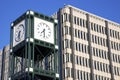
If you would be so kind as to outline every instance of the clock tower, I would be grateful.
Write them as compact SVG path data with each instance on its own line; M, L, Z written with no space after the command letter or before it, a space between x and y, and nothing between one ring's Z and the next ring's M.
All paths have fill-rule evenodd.
M9 76L9 80L59 80L59 65L58 67L59 61L58 53L57 34L57 20L39 13L35 12L29 10L17 19L11 24L10 45L10 61Z

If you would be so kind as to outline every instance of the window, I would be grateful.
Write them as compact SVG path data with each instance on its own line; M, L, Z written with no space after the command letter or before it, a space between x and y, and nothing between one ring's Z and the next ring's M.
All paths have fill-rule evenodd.
M69 15L69 23L71 20L71 15L69 13L68 17Z
M86 80L86 72L83 72L84 76L84 79L82 80Z
M69 32L68 30L70 36L71 34L71 27L69 27Z
M87 40L87 33L85 32L82 33L84 34L83 37L84 35L84 40Z
M118 39L120 39L120 33L118 31Z
M96 50L96 55L98 58L99 55L97 47Z
M106 59L108 59L108 52L106 51L105 50L106 54Z
M77 25L79 25L79 18L77 16Z
M115 65L114 68L114 73L116 76L117 73Z
M84 66L88 67L86 66L87 64L87 58L84 58Z
M98 38L99 37L95 36L95 40L96 38L95 43L98 44Z
M115 37L115 31L113 29L113 37Z
M106 67L106 72L108 72L108 65L106 64L105 63Z
M105 47L105 39L103 39L103 44Z
M78 43L76 41L76 49L78 52Z
M102 71L102 63L100 61L99 68L100 66L100 71Z
M74 55L70 54L70 62L74 61L73 60L73 56Z
M86 34L87 38L86 36L88 42L89 37L87 32Z
M74 16L74 24L76 24L76 16Z
M96 45L97 43L97 36L95 36L95 40L94 38Z
M100 46L100 37L98 37L98 43Z
M68 66L66 69L66 77L70 77L70 68Z
M71 67L71 76L73 79L74 72L73 74L74 70L73 67L72 69Z
M64 13L64 21L69 21L69 15L70 14Z
M104 29L102 25L102 32L104 35Z
M85 72L83 72L83 80L85 80Z
M96 24L96 31L99 32L98 24Z
M64 19L63 21L64 18L62 14L61 17L61 21L63 24Z
M120 54L118 57L118 61L120 64Z
M85 44L84 48L85 46L84 50L85 48L85 54L87 52L87 48Z
M96 69L96 61L94 61L94 69Z
M83 21L83 27L87 26L84 24L86 24L84 18Z
M63 73L65 74L63 74L65 79L66 75L66 70L65 68Z
M92 41L94 44L94 35L92 35Z
M80 38L80 30L78 30L78 38Z
M75 29L75 37L77 37L77 29Z
M89 76L87 71L86 74L86 80L89 80Z
M116 50L119 50L119 46L117 42L116 45Z
M117 31L115 31L115 38L117 38Z
M80 17L80 26L82 26L82 19Z
M111 47L113 50L113 42L111 40Z
M94 31L96 31L96 24L94 22Z
M66 62L69 62L69 55L70 54L66 53Z
M114 41L114 48L116 51L116 43Z
M65 39L65 48L69 48L69 43L68 39Z
M67 34L69 33L68 30L69 32L68 27L69 26L65 26L65 34Z
M82 52L84 52L84 48L83 44L81 44L82 50Z
M110 31L110 35L112 38L112 30L110 28L109 33Z
M84 31L83 34L84 40L86 40L86 36Z
M89 62L87 58L85 59L86 61L86 67L90 67L88 66L89 64Z
M120 77L120 66L118 69L118 74Z
M119 76L119 68L117 66L117 73Z
M77 70L77 78L78 80L80 75L79 74L79 70Z
M99 63L100 62L97 62L97 66L98 70L100 70Z
M81 30L81 39L83 39L83 32Z
M95 52L96 54L96 49L94 47L93 49L93 53L95 57L96 55Z
M79 59L80 65L82 65L82 61L80 56Z
M83 73L84 72L80 71L80 77L81 75L80 80L83 80Z
M75 63L78 64L78 56L75 56Z
M81 44L79 42L79 51L81 51Z
M91 30L93 30L93 23L91 21Z
M83 62L83 66L85 66L85 64L84 57L82 58L83 60L82 59Z

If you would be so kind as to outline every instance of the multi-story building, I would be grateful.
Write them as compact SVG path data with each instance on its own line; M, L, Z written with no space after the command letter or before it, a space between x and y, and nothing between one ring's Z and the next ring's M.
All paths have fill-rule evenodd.
M2 50L0 50L0 80L1 80L1 74L2 62Z
M59 41L60 39L59 47L61 58L61 76L63 80L120 80L120 36L120 24L114 22L101 17L95 15L77 8L69 5L66 5L58 11L57 16L57 17L59 21Z
M1 50L0 57L0 61L1 75L1 80L8 80L9 68L9 57L10 53L9 55L10 51L9 53L10 48L9 50L9 45L8 45L4 47L3 50L2 52Z

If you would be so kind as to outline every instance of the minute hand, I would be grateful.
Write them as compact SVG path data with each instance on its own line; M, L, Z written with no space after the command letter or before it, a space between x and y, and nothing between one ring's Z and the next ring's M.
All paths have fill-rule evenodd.
M43 37L45 37L45 29L42 29L44 30L40 33L43 33Z

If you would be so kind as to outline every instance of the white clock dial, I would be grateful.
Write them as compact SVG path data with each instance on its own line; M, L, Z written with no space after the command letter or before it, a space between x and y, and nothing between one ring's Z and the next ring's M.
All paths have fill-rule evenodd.
M38 40L50 43L54 44L54 23L50 22L46 20L41 19L36 17L34 17L34 38Z
M13 26L13 46L15 46L21 42L25 39L25 20L22 21L17 24Z
M38 24L37 28L37 32L40 37L45 39L49 39L51 35L51 30L49 26L45 23L43 22L42 22Z
M16 28L15 35L15 41L17 42L21 41L21 40L24 36L24 26L25 25L21 24Z

